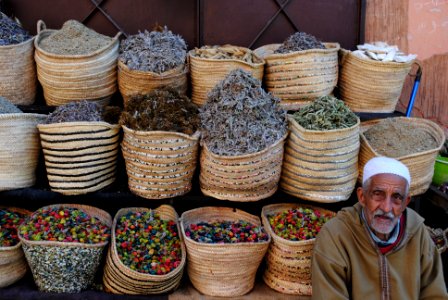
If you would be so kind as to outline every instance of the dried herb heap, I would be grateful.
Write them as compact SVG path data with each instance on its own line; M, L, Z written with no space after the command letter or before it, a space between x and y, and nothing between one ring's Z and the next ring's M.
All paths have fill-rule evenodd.
M10 211L7 209L0 209L0 247L10 247L16 245L19 241L17 233L17 229L19 225L23 222L25 216L17 212Z
M292 52L297 51L301 51L311 49L325 49L325 45L315 37L313 35L302 32L296 32L285 40L281 46L274 51L274 53L279 53L283 54Z
M257 152L266 148L281 139L287 132L286 112L279 105L279 100L263 90L260 81L247 72L240 69L234 70L209 93L207 102L201 109L202 139L213 153L220 155L232 156Z
M102 107L98 104L94 102L93 103L85 100L77 102L71 102L67 104L57 107L54 112L48 115L45 123L47 124L68 122L89 121L103 121L102 115L103 111Z
M324 96L301 108L298 112L293 114L293 118L303 127L310 130L317 130L321 131L337 129L348 128L357 124L357 117L344 103L344 102L332 96Z
M119 53L119 59L132 70L148 71L160 74L185 64L187 52L187 45L181 36L173 34L173 33L165 27L158 31L145 31L129 37L121 42Z
M190 135L197 131L200 125L200 120L197 106L186 97L173 90L165 89L163 90L155 90L147 95L134 97L129 100L126 108L123 112L120 119L120 124L124 125L129 128L142 131L171 131L184 133Z
M0 96L0 114L6 114L19 113L23 113L22 111L9 101L3 97Z
M0 11L0 46L3 46L21 43L30 39L32 36L18 24L12 20L2 13Z
M98 33L75 20L70 20L65 22L60 30L56 31L40 41L39 47L48 52L61 55L83 55L90 54L108 45L112 42L112 38Z
M262 63L262 60L251 51L243 49L240 47L230 45L216 46L218 45L212 46L207 46L207 45L200 48L195 48L192 54L196 57L211 59L232 59L244 61L248 63Z

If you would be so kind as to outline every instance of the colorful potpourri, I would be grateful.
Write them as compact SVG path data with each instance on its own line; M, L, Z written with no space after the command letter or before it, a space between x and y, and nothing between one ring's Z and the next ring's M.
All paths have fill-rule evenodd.
M116 246L119 258L123 263L131 269L141 273L145 273L153 275L164 275L172 271L180 265L182 257L181 246L181 242L179 238L176 222L172 220L162 220L156 212L151 210L144 212L130 212L122 216L117 223L115 231L116 237Z
M293 241L309 240L315 238L324 224L333 217L330 213L325 213L315 209L305 208L300 207L296 209L291 209L275 215L268 215L268 220L273 231L279 236L285 239Z
M28 221L22 224L19 228L20 233L23 238L34 241L47 241L74 242L90 244L94 244L104 242L108 240L110 236L110 228L95 217L90 216L83 211L75 208L65 208L51 207L40 209L34 213Z
M10 247L16 245L19 241L17 233L17 228L23 221L25 216L17 212L13 212L6 209L0 209L0 247Z
M220 222L216 221L212 223L204 222L200 222L196 224L190 224L185 233L187 237L201 243L215 243L219 244L232 243L261 242L269 240L269 237L262 227L254 225L248 222L241 220L237 222L223 221Z

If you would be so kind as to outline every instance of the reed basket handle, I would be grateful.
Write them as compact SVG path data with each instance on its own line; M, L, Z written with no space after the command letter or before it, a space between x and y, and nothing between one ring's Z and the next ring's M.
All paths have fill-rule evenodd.
M38 35L41 31L46 29L46 25L44 21L42 20L38 20L37 25L37 33Z

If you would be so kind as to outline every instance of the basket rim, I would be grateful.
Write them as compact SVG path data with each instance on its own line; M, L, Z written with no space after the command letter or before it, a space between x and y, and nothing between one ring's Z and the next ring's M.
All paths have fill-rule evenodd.
M163 73L158 73L150 71L146 71L130 69L124 62L122 62L120 58L116 61L118 61L118 69L122 68L123 69L127 72L140 75L150 75L155 77L166 78L173 78L188 73L189 69L187 62L185 62L183 68L179 68L179 72L175 72L177 68L171 69Z
M18 207L12 207L1 205L0 204L0 209L6 209L15 212L19 212L25 215L25 217L31 215L32 213L33 212L26 209ZM5 252L7 251L16 250L16 249L21 247L22 243L22 242L19 237L19 240L17 244L13 246L3 247L0 246L0 252L5 251ZM16 230L17 230L18 233L18 227Z
M158 135L162 134L166 136L171 135L180 137L191 140L197 140L201 137L201 133L199 129L194 133L190 135L183 133L171 131L164 131L160 130L150 131L135 130L130 128L125 125L121 125L121 128L122 126L124 132L140 135L147 136Z
M15 44L5 45L0 46L0 50L3 49L10 49L25 45L25 44L29 43L33 43L34 45L34 40L36 37L37 36L32 36L31 38L27 40L20 43Z
M0 114L0 120L17 119L30 119L34 118L41 119L43 120L47 118L47 115L43 114L31 113L12 113L8 114Z
M352 53L353 51L342 49L346 52L344 52L345 55L349 55L350 57L358 62L367 64L368 65L372 65L379 66L383 65L384 66L404 67L408 67L412 65L417 60L416 58L408 62L401 62L389 61L391 62L378 61L371 59L363 59L357 56Z
M325 44L326 49L310 49L297 51L293 51L288 53L275 53L269 54L262 58L265 58L263 59L281 58L285 58L291 56L304 55L312 53L325 53L338 52L341 48L339 43L335 42L323 42L324 46ZM280 43L274 43L272 44L268 44L260 47L254 50L254 52L258 50L259 51L267 47L275 47L276 50L280 45L283 45Z
M200 61L221 62L236 62L244 64L253 67L257 67L264 66L266 63L265 59L261 57L252 50L248 48L229 44L224 44L226 45L219 45L220 47L223 46L229 46L244 50L251 53L261 60L261 62L259 63L249 63L242 60L236 59L220 59L204 58L198 57L192 54L195 52L195 48L187 52L189 59L191 59Z
M296 121L292 114L287 114L288 120L292 122L294 126L296 126L300 128L303 131L307 133L317 134L322 133L342 132L350 131L361 125L360 118L357 116L356 115L357 122L356 124L350 127L337 129L325 130L315 130L307 129L305 128Z
M111 129L119 129L120 125L116 124L112 124L104 121L73 121L71 122L52 123L48 124L39 124L36 126L40 129L52 128L55 127L60 128L64 128L66 127L71 128L75 126L83 126L87 127L98 126L107 127Z

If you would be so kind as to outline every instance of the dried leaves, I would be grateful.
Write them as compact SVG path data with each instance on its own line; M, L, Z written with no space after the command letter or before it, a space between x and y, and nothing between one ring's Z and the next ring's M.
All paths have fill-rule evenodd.
M65 105L60 106L55 109L55 111L48 115L45 124L57 123L69 122L86 121L103 121L102 115L103 111L102 107L98 104L94 102L93 103L85 100L77 102L71 102Z
M130 36L121 42L119 53L119 59L131 69L134 70L148 71L160 74L185 64L187 45L181 36L174 34L165 27L162 31L140 32L138 34Z
M262 63L263 61L258 57L249 49L245 49L242 47L238 47L230 45L216 46L207 46L207 45L200 48L195 48L193 52L192 52L195 57L205 58L210 59L232 59L244 61L248 63Z
M260 81L254 78L251 74L240 69L235 69L209 93L207 103L200 109L202 132L202 139L213 153L220 155L232 156L257 152L262 150L280 140L287 132L286 112L279 105L279 100L263 90Z
M304 32L296 32L285 40L283 44L277 49L276 49L274 53L281 53L283 54L292 52L305 50L312 49L326 49L322 42L320 42L317 38L312 35L308 34Z
M0 11L0 46L2 46L21 43L33 37L18 24L12 20L2 13Z
M124 125L131 129L145 131L157 131L155 130L180 132L190 135L197 131L200 125L200 120L197 106L184 96L180 96L175 90L153 90L150 94L143 96L137 96L130 99L125 110L122 114L120 120L120 124Z
M22 111L9 101L5 98L0 96L0 114L4 114L19 113L23 113Z

